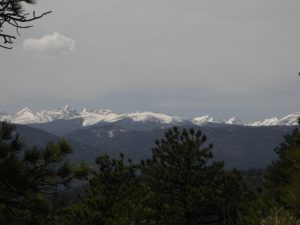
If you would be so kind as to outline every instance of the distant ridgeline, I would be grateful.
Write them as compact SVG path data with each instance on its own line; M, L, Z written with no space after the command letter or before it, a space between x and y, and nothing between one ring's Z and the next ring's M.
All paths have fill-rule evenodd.
M69 140L75 152L70 156L72 160L77 161L86 160L89 164L94 164L96 156L104 153L112 156L116 156L121 152L136 162L149 156L155 140L162 138L165 131L173 126L182 127L191 127L200 128L208 138L208 142L215 146L212 151L216 160L225 160L227 167L244 169L251 168L263 168L273 160L276 156L273 150L283 141L284 136L292 130L297 123L297 119L300 113L293 113L281 119L273 118L248 124L244 124L238 119L234 117L228 120L218 120L208 116L197 117L190 120L185 119L160 113L146 112L140 112L124 114L120 114L114 113L108 110L90 110L84 109L80 112L69 107L69 105L55 110L49 111L44 110L35 112L27 108L24 109L14 115L0 113L0 120L7 120L12 122L18 124L18 131L28 145L34 145L41 146L50 140L55 140L62 138Z
M233 117L227 120L217 119L207 115L202 116L198 116L192 119L186 119L179 117L156 112L147 112L149 111L119 114L106 109L98 110L89 110L85 108L81 111L74 110L68 105L54 110L46 110L34 111L28 108L25 108L13 115L2 112L0 112L0 121L7 120L17 124L37 124L50 123L59 120L68 120L68 123L74 123L82 127L100 124L103 123L114 123L116 122L123 123L121 122L142 123L139 127L148 129L147 124L149 123L153 123L152 127L149 128L177 125L191 124L202 125L212 124L221 125L233 125L256 126L273 126L284 125L288 126L297 125L297 118L300 117L300 112L290 114L282 118L275 117L250 123L244 123L236 117Z

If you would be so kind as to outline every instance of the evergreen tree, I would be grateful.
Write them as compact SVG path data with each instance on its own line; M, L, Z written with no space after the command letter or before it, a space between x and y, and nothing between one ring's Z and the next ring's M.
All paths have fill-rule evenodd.
M206 136L200 132L193 129L181 131L175 127L167 132L164 138L156 142L156 146L153 150L152 157L141 165L143 179L149 188L148 199L144 203L149 207L145 213L145 217L150 224L172 225L213 224L235 224L241 200L245 197L246 189L241 177L237 171L224 171L224 162L212 162L212 144L206 145Z
M246 205L245 210L240 218L242 223L241 224L247 225L266 224L289 225L298 225L300 217L300 135L299 128L296 128L292 133L285 136L285 141L280 146L275 149L276 154L278 155L278 159L269 166L266 169L263 181L263 189L259 192L255 194L253 199L245 203Z
M0 129L0 224L10 225L23 224L46 224L54 210L51 205L49 197L57 193L65 190L74 178L81 178L87 176L88 168L85 163L75 166L64 160L64 158L67 154L71 153L71 149L69 145L66 141L62 140L56 143L48 143L43 149L33 148L25 150L24 145L17 134L14 131L16 126L3 122Z
M54 224L58 224L73 225L77 224L84 225L97 225L120 224L131 224L129 215L131 214L130 206L131 202L135 199L133 189L136 185L137 179L135 166L130 163L125 163L123 154L120 154L120 159L111 159L106 155L97 157L96 163L99 165L99 170L94 172L93 176L90 180L85 195L80 197L81 200L77 203L72 204L69 208L61 211Z
M184 129L180 131L177 127L167 132L162 140L157 141L151 157L137 165L133 165L130 161L125 164L123 155L118 159L111 159L107 156L99 156L97 162L99 169L89 182L86 194L81 200L61 212L53 224L66 225L73 225L77 224L86 225L166 225L221 224L226 225L237 224L238 212L248 193L240 175L236 170L225 171L223 162L212 162L212 145L205 144L206 138L200 131L188 130Z
M278 159L271 164L267 169L265 179L266 196L274 201L278 208L282 207L286 210L290 211L298 218L300 218L300 132L297 127L292 133L285 136L285 142L280 145L275 151L278 155Z

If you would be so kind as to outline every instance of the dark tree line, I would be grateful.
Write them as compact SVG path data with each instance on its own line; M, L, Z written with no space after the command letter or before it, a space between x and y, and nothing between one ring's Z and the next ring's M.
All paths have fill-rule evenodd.
M137 163L125 159L124 155L120 154L119 158L113 159L105 155L99 156L96 160L98 168L92 170L85 164L73 165L65 160L65 156L72 152L66 140L47 144L43 149L31 148L26 150L19 137L14 131L14 126L3 122L0 131L0 224L81 225L172 225L276 225L299 225L300 212L300 132L296 128L291 135L285 136L285 142L275 149L279 159L275 161L264 171L260 170L252 170L241 173L236 170L225 170L223 161L214 161L212 151L213 145L206 143L206 136L198 130L179 129L175 127L169 130L161 140L157 140L150 157ZM83 179L88 178L87 185L74 193L69 186L74 179Z

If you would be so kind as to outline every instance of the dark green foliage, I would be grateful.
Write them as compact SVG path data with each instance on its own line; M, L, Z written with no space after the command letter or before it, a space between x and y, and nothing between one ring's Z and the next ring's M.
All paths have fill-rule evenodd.
M252 169L245 170L241 170L240 172L245 182L251 190L259 192L261 192L263 187L263 182L265 170L264 169L260 169L250 168Z
M74 166L64 161L64 157L71 152L71 148L66 141L62 140L56 143L48 143L44 148L40 149L34 148L25 150L21 141L18 135L13 132L15 128L13 125L3 122L0 129L0 224L46 224L53 210L49 197L66 189L74 178L81 178L87 175L88 169L87 165L83 163L79 165Z
M242 206L241 202L248 197L248 193L240 175L237 171L225 171L223 162L211 162L212 156L212 144L205 144L206 138L200 131L181 129L175 128L167 132L164 138L156 142L152 156L138 165L133 165L130 160L126 163L122 154L119 159L110 159L106 156L101 156L96 159L100 169L89 182L86 195L78 202L63 210L57 218L54 224L83 224L96 225L124 224L165 225L172 224L176 225L195 224L236 224L239 207Z
M246 190L238 171L225 172L223 162L211 162L212 154L212 144L205 144L206 136L199 131L182 129L182 131L175 127L166 133L164 138L157 142L151 158L145 162L141 163L144 180L149 188L153 197L150 204L148 204L150 208L148 217L153 218L153 224L234 224L237 217L237 212L240 201L244 198Z
M128 218L127 214L129 209L130 201L135 198L132 197L137 178L135 173L136 169L132 164L124 162L124 156L121 154L119 159L111 159L105 155L98 157L96 161L99 167L99 171L94 173L93 178L89 181L89 185L84 196L80 202L72 205L67 209L62 211L56 220L55 224L79 224L83 225L87 224L91 225L112 224L127 224Z
M294 225L299 224L300 212L300 133L298 128L291 133L285 136L285 140L275 151L279 158L269 166L268 166L264 173L263 180L263 185L258 192L254 193L252 201L245 202L245 210L240 213L241 224L248 225L264 224L267 225Z
M59 194L68 187L73 179L86 176L88 168L85 164L74 167L63 158L72 151L67 142L62 140L56 143L48 143L43 149L33 148L25 151L18 135L14 133L14 127L3 122L0 134L0 224L100 225L203 225L207 224L218 225L252 225L273 224L277 221L288 221L289 225L299 223L300 189L300 147L300 135L297 129L291 134L285 137L285 143L275 150L279 157L266 171L254 169L240 172L236 170L225 170L223 161L213 161L212 145L206 143L206 137L199 130L174 128L168 130L163 138L156 141L151 157L134 165L131 160L125 160L123 153L115 159L105 155L97 157L96 162L98 169L92 173L84 191L75 197L73 193Z
M290 211L298 218L300 218L300 134L299 129L295 129L293 132L285 137L285 142L283 143L277 148L275 150L279 158L270 165L267 169L265 179L266 195L274 201L278 206Z

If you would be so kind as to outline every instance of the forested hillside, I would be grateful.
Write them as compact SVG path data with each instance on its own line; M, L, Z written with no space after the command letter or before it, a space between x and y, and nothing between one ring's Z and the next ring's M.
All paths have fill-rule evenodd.
M59 138L64 138L68 140L73 148L74 153L72 157L77 160L84 160L91 164L95 165L95 157L100 154L107 154L112 157L117 157L121 151L135 162L150 156L154 140L162 138L168 128L154 129L145 130L132 129L126 126L122 127L118 125L108 124L106 125L91 126L73 131L63 136L55 136L47 132L29 127L24 125L18 125L17 128L23 138L28 145L36 145L41 146L51 140L56 140ZM228 168L248 169L249 168L263 168L273 161L277 155L272 150L283 141L283 137L294 129L294 126L284 126L254 127L233 125L219 126L190 126L181 127L200 129L207 135L209 141L214 143L213 155L215 160L225 160L226 166Z
M71 146L65 141L59 140L47 144L43 147L25 147L20 140L18 134L14 132L15 126L2 122L0 132L0 187L2 191L0 195L0 212L1 224L56 224L67 225L84 224L89 225L108 224L176 224L180 225L195 224L236 225L240 224L249 225L259 224L294 225L299 223L299 176L300 134L298 129L294 129L292 133L285 136L284 142L275 149L277 160L272 162L265 170L240 171L235 169L226 169L224 162L214 158L214 146L208 141L206 136L201 130L192 128L174 128L167 130L161 140L156 140L149 156L138 162L134 162L121 152L118 157L110 157L105 154L101 154L96 157L96 167L92 168L85 163L71 164L66 157L72 154ZM78 189L78 179L88 179ZM77 182L76 188L71 184Z

